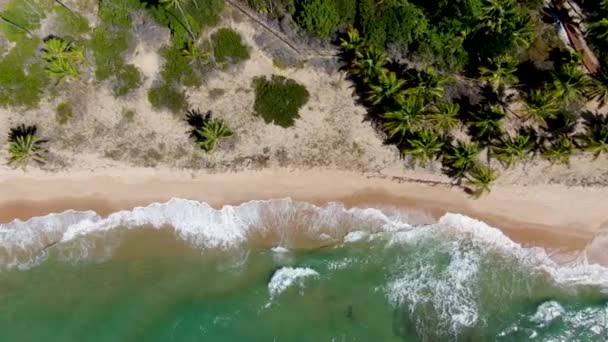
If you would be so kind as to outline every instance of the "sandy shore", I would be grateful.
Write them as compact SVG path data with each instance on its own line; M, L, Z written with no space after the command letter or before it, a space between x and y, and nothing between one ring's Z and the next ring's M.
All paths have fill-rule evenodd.
M252 200L290 197L297 200L308 201L321 205L330 201L342 201L348 206L394 206L419 211L435 219L447 212L463 213L484 221L502 230L513 239L527 245L539 245L561 250L578 250L587 245L608 222L608 188L568 188L561 186L546 186L528 187L506 186L496 187L491 194L479 200L472 200L459 189L451 189L444 185L431 186L417 183L399 182L378 176L336 171L304 171L274 170L220 174L194 174L180 171L141 169L132 169L102 173L87 172L64 174L22 173L11 171L0 174L0 222L7 222L17 218L23 219L69 209L94 210L103 215L119 210L146 205L153 202L163 202L175 197L204 201L216 207Z

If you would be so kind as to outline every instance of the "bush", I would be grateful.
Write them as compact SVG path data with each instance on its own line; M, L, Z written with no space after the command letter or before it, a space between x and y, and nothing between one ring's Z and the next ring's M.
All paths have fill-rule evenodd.
M26 39L24 35L17 43L4 57L0 59L0 106L20 106L33 107L37 106L48 83L49 77L45 70L44 61L36 57L37 51L40 47L41 41L36 38Z
M134 65L128 64L118 71L112 82L112 91L115 97L122 96L126 95L133 90L137 89L141 85L142 81L140 72Z
M340 25L341 21L340 15L336 9L332 0L311 0L302 2L301 9L297 15L297 21L303 28L309 32L324 38L329 36L336 27Z
M241 36L233 30L228 28L221 28L211 36L214 54L216 62L222 64L226 63L237 64L250 58L249 51L246 45L243 44Z
M188 107L187 99L185 94L169 84L164 83L160 85L152 88L148 92L148 99L154 109L167 109L175 113L180 113L186 111Z
M65 102L59 103L56 109L56 121L61 125L65 124L74 116L73 107L71 103Z
M277 75L273 75L269 81L266 77L259 77L254 79L253 84L256 96L254 108L257 114L261 116L267 123L273 123L282 127L289 127L294 125L295 119L299 118L299 110L308 100L310 95L306 88L294 80Z

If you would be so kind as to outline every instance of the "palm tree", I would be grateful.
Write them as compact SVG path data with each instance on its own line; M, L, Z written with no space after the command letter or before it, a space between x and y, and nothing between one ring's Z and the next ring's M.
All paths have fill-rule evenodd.
M165 9L170 9L174 8L178 9L183 19L183 25L187 32L190 36L192 40L196 40L196 38L190 24L190 19L186 14L184 10L182 5L188 1L193 1L191 0L160 0L160 3L165 5ZM195 5L197 0L194 0Z
M85 60L84 52L83 48L79 46L75 46L72 42L68 42L61 38L55 37L51 37L44 42L44 47L42 55L42 58L48 61L56 59L64 59L74 63L79 63Z
M46 60L47 64L46 69L50 75L58 79L58 83L67 78L77 79L80 75L77 65L85 61L84 50L82 47L74 46L72 43L56 37L51 38L46 40L42 55L42 58Z
M510 55L505 55L493 59L489 59L489 67L479 67L480 79L488 82L494 91L497 91L504 88L508 83L517 83L518 79L515 73L517 70L517 62L515 58Z
M385 71L379 76L377 83L370 85L370 89L367 100L374 106L391 99L395 103L403 103L405 99L400 89L405 85L405 81L401 79L398 79L396 73Z
M533 120L542 127L547 127L546 119L552 119L556 117L560 109L560 106L558 102L556 92L546 89L535 89L527 93L524 93L524 97L526 106L522 111L528 118Z
M366 83L377 79L382 75L386 73L385 67L387 55L379 49L371 46L362 51L357 51L355 59L351 65L350 72L354 75L361 78Z
M8 137L9 144L8 153L9 151L8 165L14 167L21 167L25 170L31 160L40 164L45 164L45 159L44 154L46 153L46 149L42 146L47 141L38 139L36 135L37 131L37 126L29 126L22 125L11 129Z
M608 39L608 18L603 18L600 20L589 24L589 28L588 33L590 36L594 37L598 40L605 41Z
M491 155L500 161L503 166L507 169L513 167L516 163L525 159L532 151L536 142L534 138L530 135L521 135L521 134L514 137L514 138L509 135L502 137L496 145L491 146Z
M195 43L189 41L185 43L181 51L183 56L191 62L200 61L204 62L208 60L212 53L206 51L202 51Z
M441 152L442 147L444 143L441 140L438 134L429 129L422 129L422 130L415 132L412 138L408 139L406 144L401 149L402 153L411 155L413 159L419 161L420 165L424 166L437 155Z
M608 155L608 124L604 124L602 125L595 125L587 128L586 132L579 137L584 149L589 152L593 153L595 160L603 153Z
M477 139L489 141L491 137L496 135L502 131L502 127L505 116L505 114L499 106L491 106L488 108L478 112L472 113L468 125L474 130L474 134Z
M416 86L407 90L406 94L414 96L419 96L428 100L432 100L443 97L445 86L448 82L448 78L441 75L433 68L428 66L417 72L412 82Z
M512 25L513 30L511 36L512 41L517 45L524 48L528 48L534 39L534 23L532 18L528 13L524 13L515 16Z
M459 123L458 116L460 108L458 104L445 101L441 101L433 106L431 110L431 114L427 116L429 121L435 128L445 131L450 131L458 127Z
M461 177L475 166L477 162L479 154L479 148L477 144L473 143L468 143L458 140L455 146L451 145L443 156L444 164L454 171L457 176Z
M398 134L402 137L413 131L415 131L421 128L423 124L423 116L427 109L426 105L424 104L422 100L414 97L408 97L403 103L400 109L395 111L385 113L381 116L384 120L382 127L387 133L390 139Z
M361 47L364 42L364 41L360 35L359 31L355 28L352 28L347 31L347 39L340 38L341 44L341 46L345 49L351 51L357 51Z
M585 75L575 63L567 63L560 68L559 72L554 73L554 82L553 82L557 95L565 104L569 104L575 101L584 95L585 89L588 83Z
M574 152L574 143L571 137L565 134L561 134L550 143L550 145L545 147L542 155L553 163L560 164L569 165L571 156Z
M233 132L226 126L224 121L220 119L211 119L206 122L204 126L196 129L196 132L198 136L196 142L201 148L207 152L212 152L220 141L228 138L232 136Z
M467 181L467 186L473 187L471 195L475 198L479 198L486 193L488 193L492 190L490 188L493 183L498 177L498 175L496 171L488 166L482 164L478 164L470 170L466 175Z
M598 101L599 106L601 107L605 106L608 101L608 73L601 70L594 75L587 86L586 92L585 94L589 99Z
M487 0L487 5L482 8L482 16L480 20L483 26L488 28L492 32L501 33L507 29L511 25L510 21L515 15L514 11L516 11L511 0Z

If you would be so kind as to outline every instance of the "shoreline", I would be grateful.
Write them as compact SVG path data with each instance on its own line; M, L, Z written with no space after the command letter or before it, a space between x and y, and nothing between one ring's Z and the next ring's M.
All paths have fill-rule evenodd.
M103 216L119 210L125 210L155 202L165 202L174 197L207 202L216 208L226 205L235 205L252 200L262 200L287 197L320 205L335 201L344 203L346 207L395 207L416 212L435 220L448 212L465 214L499 229L512 239L526 246L538 246L563 252L581 251L585 248L608 222L608 188L568 188L564 186L496 186L490 194L478 200L473 200L463 192L443 185L433 186L407 182L397 182L386 177L333 170L294 171L285 169L214 174L192 173L175 170L128 169L109 173L88 173L25 174L16 172L0 173L0 222L5 223L17 218L21 220L67 210L93 210Z

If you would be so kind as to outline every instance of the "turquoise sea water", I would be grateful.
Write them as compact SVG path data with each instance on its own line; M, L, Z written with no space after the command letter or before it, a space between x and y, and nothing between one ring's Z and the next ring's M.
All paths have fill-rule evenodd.
M0 226L0 341L565 341L608 341L608 270L582 261L565 265L555 264L541 248L522 248L496 230L465 216L447 215L436 224L413 225L411 214L370 208L346 210L337 204L322 208L287 200L253 202L216 211L198 202L175 200L168 203L116 214L104 220L93 213L72 212Z

